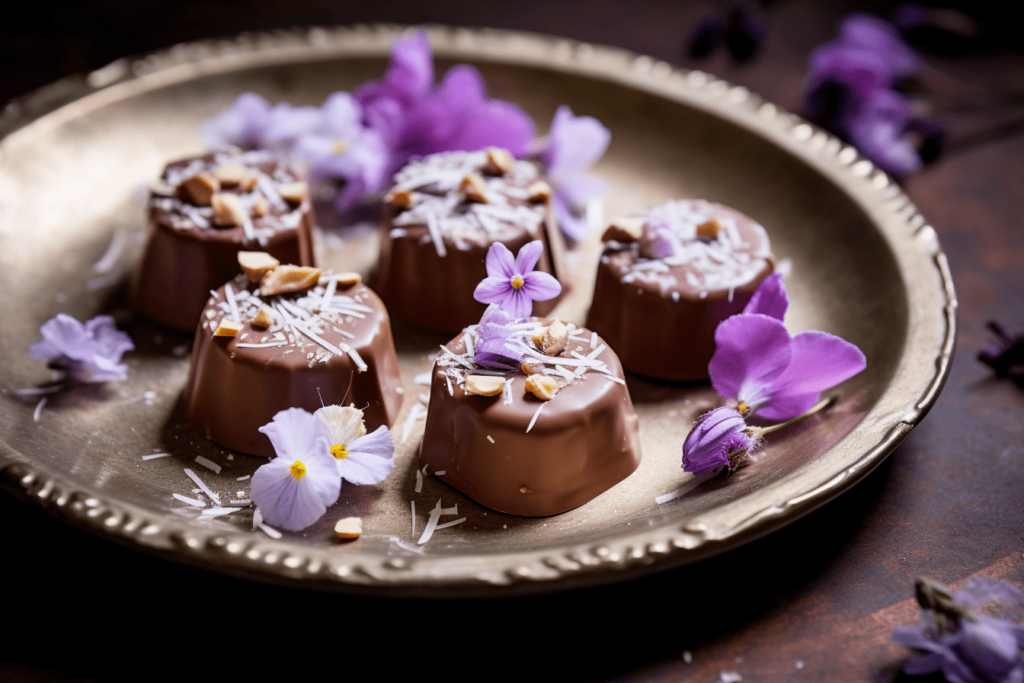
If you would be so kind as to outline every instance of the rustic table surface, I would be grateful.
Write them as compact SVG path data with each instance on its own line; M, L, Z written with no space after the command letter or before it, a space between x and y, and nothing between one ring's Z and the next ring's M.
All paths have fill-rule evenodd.
M954 585L974 575L1024 582L1024 380L997 379L974 357L988 342L987 319L1024 332L1024 143L1019 110L988 108L945 117L954 142L941 161L905 181L906 190L938 232L956 283L960 306L958 348L949 381L932 411L885 462L853 490L779 532L703 563L620 585L512 600L401 600L323 595L264 586L159 561L57 523L3 493L0 497L5 540L0 573L7 597L0 651L0 681L160 679L177 669L204 680L240 674L254 665L318 670L337 677L369 669L389 678L437 670L461 679L525 678L718 681L723 672L737 672L746 681L894 681L911 652L889 641L894 626L916 622L913 579L921 574ZM756 60L740 66L719 55L698 63L683 56L687 35L711 3L638 2L547 3L530 0L491 6L459 0L443 3L269 2L248 3L68 3L38 13L36 24L3 28L1 100L71 72L95 68L120 55L156 49L177 41L280 26L378 21L492 26L563 35L591 42L617 45L685 66L703 68L799 112L807 55L814 46L833 37L836 19L855 8L888 13L889 4L785 2L771 4L768 42ZM996 40L992 49L954 59L928 56L929 75L946 101L972 100L995 90L1024 91L1024 52ZM211 655L221 664L216 669L200 663Z

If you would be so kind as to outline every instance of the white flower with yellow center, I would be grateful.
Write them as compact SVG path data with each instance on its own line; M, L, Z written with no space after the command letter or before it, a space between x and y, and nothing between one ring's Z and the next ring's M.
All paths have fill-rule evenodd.
M278 457L258 468L252 477L251 497L268 524L292 531L303 529L319 519L338 498L341 484L325 433L315 416L299 408L292 408L277 413L271 422L258 430L270 438Z
M359 485L380 483L393 468L394 441L390 431L385 425L367 435L363 421L363 412L355 408L331 405L317 410L314 414L319 421L329 445L329 453L333 456L339 476L348 482Z

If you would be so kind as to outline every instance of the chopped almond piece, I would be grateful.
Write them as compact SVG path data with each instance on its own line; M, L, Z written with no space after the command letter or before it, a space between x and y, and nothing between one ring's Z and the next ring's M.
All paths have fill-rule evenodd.
M511 155L507 150L495 147L489 147L486 151L486 162L484 168L484 172L492 175L503 175L511 170L515 161Z
M334 276L334 278L339 286L347 287L361 282L361 275L356 272L341 272Z
M348 517L340 520L336 523L335 532L338 537L344 539L354 539L360 537L362 530L362 522L361 518L355 517Z
M538 374L542 372L542 366L538 364L532 364L525 362L521 364L521 369L524 374L528 376Z
M468 375L463 385L464 392L468 395L495 396L503 391L505 380L499 376L477 375Z
M714 217L709 220L697 226L696 231L697 237L699 238L712 240L717 238L723 227L717 217Z
M464 194L467 201L482 203L488 203L488 188L485 180L479 175L475 173L469 173L462 180L459 190Z
M641 217L624 216L612 221L602 236L602 242L613 241L625 243L636 242L640 240L645 219Z
M539 374L535 374L528 377L526 381L526 391L532 394L539 399L545 401L550 400L556 395L560 388L557 381L551 376Z
M245 192L249 192L253 190L257 183L257 177L255 173L251 173L242 179L238 187Z
M546 181L536 181L527 188L528 196L528 201L535 203L547 202L551 197L553 192L551 187Z
M293 182L279 185L276 189L278 193L284 200L290 204L295 205L301 204L305 200L308 195L308 185L304 182Z
M264 276L273 269L281 264L278 260L266 252L248 251L239 251L237 257L240 266L252 283L260 283Z
M235 337L243 328L243 324L224 317L219 323L214 332L214 336L219 337Z
M250 322L253 327L264 329L273 325L276 319L272 310L270 307L264 304L260 306Z
M414 193L408 190L403 190L393 189L387 193L384 200L394 208L399 209L407 209L411 207L415 204L416 197Z
M261 196L258 196L253 203L252 208L252 215L255 217L261 217L267 214L269 210L269 205L265 198Z
M554 356L562 352L566 347L568 342L569 332L567 326L558 320L554 320L549 326L542 340L541 349L544 354L550 356Z
M547 333L549 327L545 326L530 330L530 337L537 348L542 348L544 337Z
M212 195L211 200L211 205L213 208L213 222L216 226L229 227L242 225L247 215L238 195L224 192L219 192Z
M285 265L276 267L265 275L260 282L260 294L265 296L304 291L316 285L323 272L319 268Z
M220 190L220 182L208 171L201 172L181 182L175 189L175 195L182 200L198 206L210 206L212 195Z
M220 183L221 187L236 187L248 176L249 172L247 167L237 162L230 161L221 164L213 170L213 175Z

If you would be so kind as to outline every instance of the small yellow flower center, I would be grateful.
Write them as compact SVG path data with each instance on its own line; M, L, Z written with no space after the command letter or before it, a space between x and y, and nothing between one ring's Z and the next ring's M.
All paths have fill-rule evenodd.
M523 286L524 281L520 275L516 274L511 281L513 288L517 290Z
M342 154L347 150L348 144L346 140L339 138L334 141L332 146L332 150L333 154Z
M337 459L341 460L348 457L349 453L345 445L335 445L330 448L331 454Z
M737 411L744 417L750 413L751 411L750 407L746 405L744 401L740 401L737 406Z
M301 479L306 473L306 468L300 461L295 461L290 467L290 472L293 477L297 480Z

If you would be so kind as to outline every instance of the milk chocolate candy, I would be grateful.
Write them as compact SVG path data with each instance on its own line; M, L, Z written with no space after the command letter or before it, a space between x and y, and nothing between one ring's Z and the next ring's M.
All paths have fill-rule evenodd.
M512 160L493 150L473 152L453 152L431 155L406 165L395 177L395 186L386 194L379 266L375 286L392 314L427 329L452 334L479 320L486 307L472 297L476 287L487 275L485 261L490 246L501 241L514 255L529 241L543 240L545 247L536 268L562 280L564 246L549 196L532 202L529 188L538 180L536 168L528 162ZM546 316L555 306L561 297L534 304L533 314ZM496 158L505 159L508 163L494 164ZM563 280L562 296L568 290Z
M420 465L439 473L439 478L482 505L504 513L533 517L555 515L583 505L627 477L637 468L641 459L637 419L617 356L604 341L587 330L573 328L568 346L556 356L546 356L525 336L530 366L555 380L561 387L546 401L527 391L528 376L516 369L502 374L509 386L494 397L466 392L466 378L481 370L467 353L467 335L476 349L480 341L474 325L449 343L435 360L425 431L420 451Z
M284 263L314 265L312 240L313 216L308 198L293 206L280 197L276 188L305 180L301 170L264 152L231 153L219 152L173 162L166 167L160 181L151 190L148 202L148 240L131 282L130 304L148 318L177 329L193 331L211 291L236 275L240 270L236 257L238 251L265 251Z
M255 456L274 456L271 442L258 429L271 421L277 412L294 406L312 412L324 405L341 404L363 408L367 431L394 423L402 403L400 373L388 315L380 299L361 282L343 287L326 274L315 287L303 292L261 297L258 286L240 274L208 299L195 338L185 396L188 421L197 431L222 446ZM234 310L242 327L234 337L214 337L222 319L234 319ZM272 310L273 318L268 326L257 316L263 305Z
M597 272L593 299L586 324L607 339L627 370L655 378L678 381L707 379L707 366L715 350L714 333L719 323L727 317L740 313L761 281L774 271L774 259L764 227L734 209L701 200L681 200L654 207L643 220L639 240L617 241L618 232L609 228Z

